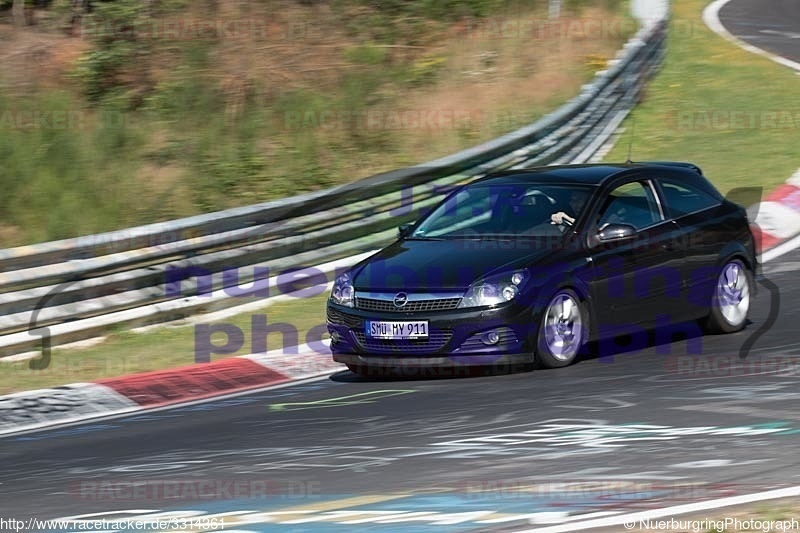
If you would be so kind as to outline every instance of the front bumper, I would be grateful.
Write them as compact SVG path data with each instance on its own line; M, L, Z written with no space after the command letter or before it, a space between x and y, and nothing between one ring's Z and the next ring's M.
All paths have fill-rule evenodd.
M529 310L513 303L492 308L458 309L443 311L403 313L370 311L345 307L329 302L327 309L327 326L332 339L331 346L334 360L345 364L386 367L420 367L481 366L530 363L533 359L530 339L534 337L534 320ZM382 340L366 337L366 320L402 321L407 320L428 320L430 336L426 339L406 340ZM483 340L489 331L497 332L498 340L497 344L488 344Z
M488 366L498 368L521 367L534 362L534 355L530 353L490 355L463 355L429 356L421 357L403 356L367 355L347 353L333 353L334 361L357 367L373 367L402 372L408 370L419 368L454 369L469 367L484 367Z

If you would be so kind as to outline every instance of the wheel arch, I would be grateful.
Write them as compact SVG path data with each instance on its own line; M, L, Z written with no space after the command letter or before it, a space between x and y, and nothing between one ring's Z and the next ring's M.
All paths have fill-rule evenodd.
M735 259L741 260L751 273L754 274L757 264L756 258L751 256L745 246L738 242L730 242L724 247L718 255L716 266L719 269L728 262Z

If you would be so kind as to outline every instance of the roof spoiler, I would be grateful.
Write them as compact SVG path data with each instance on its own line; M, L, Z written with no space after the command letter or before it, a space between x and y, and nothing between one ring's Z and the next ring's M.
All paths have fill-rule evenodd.
M696 165L692 163L685 162L663 161L647 161L646 164L660 165L667 166L678 167L692 170L702 176L703 174L702 170Z

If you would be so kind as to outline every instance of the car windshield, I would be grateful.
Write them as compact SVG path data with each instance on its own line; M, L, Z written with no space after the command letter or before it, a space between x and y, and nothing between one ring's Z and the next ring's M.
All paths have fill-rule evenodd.
M536 184L505 184L480 183L464 188L452 195L419 224L410 238L466 238L538 236L561 235L570 222L580 218L591 192L591 187L572 185ZM566 214L567 223L555 223L552 216L559 213Z

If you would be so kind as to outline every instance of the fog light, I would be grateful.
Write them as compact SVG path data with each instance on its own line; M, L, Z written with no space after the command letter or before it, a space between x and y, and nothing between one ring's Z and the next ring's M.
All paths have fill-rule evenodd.
M334 330L330 332L331 342L331 344L337 344L341 339L340 334L336 331Z
M497 331L489 331L483 335L481 339L484 344L489 345L496 345L499 341L499 335Z

